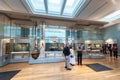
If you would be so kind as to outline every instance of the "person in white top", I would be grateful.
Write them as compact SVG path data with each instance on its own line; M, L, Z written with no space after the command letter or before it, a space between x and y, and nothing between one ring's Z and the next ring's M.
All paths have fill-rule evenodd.
M71 47L70 45L70 63L73 67L75 64L75 52L72 45Z

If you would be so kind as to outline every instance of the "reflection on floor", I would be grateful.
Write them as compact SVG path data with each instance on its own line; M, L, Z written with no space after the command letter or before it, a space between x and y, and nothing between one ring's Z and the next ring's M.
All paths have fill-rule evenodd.
M14 76L11 80L119 80L120 78L120 58L119 56L118 60L114 60L114 58L110 59L111 58L107 57L103 59L83 59L83 65L81 66L79 65L71 66L72 70L66 70L64 67L64 62L57 63L41 64L36 64L30 65L27 63L16 63L7 65L3 67L0 67L0 72L6 71L17 70L21 70L18 74ZM100 72L96 72L90 68L85 65L86 64L90 64L92 63L99 63L108 67L112 68L114 70L102 71Z

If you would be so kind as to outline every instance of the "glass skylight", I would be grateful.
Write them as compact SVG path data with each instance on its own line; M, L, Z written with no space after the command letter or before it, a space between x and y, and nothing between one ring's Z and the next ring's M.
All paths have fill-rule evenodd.
M67 17L74 17L78 12L82 6L85 2L87 0L26 0L27 3L33 13L33 14L48 15L52 16Z
M33 13L37 12L38 13L45 13L45 11L44 0L26 0Z
M67 0L63 14L64 15L68 16L66 15L71 16L75 16L76 14L82 6L84 4L85 0Z
M110 22L116 20L120 18L120 10L116 11L112 13L101 19L99 20L101 21Z
M48 13L52 14L56 14L60 15L61 10L62 6L62 4L63 0L48 0Z

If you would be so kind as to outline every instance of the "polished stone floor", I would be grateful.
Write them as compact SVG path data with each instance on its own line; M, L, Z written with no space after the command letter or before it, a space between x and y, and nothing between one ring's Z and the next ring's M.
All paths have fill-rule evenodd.
M81 66L79 65L71 66L72 70L66 70L64 67L64 62L54 63L40 64L36 64L30 65L27 63L19 63L9 64L3 67L0 67L0 72L16 70L22 70L19 73L14 76L11 80L120 80L120 57L116 60L115 61L113 57L112 59L108 57L107 57L103 59L83 59L83 65ZM85 65L86 64L90 64L92 63L99 63L108 67L112 68L113 70L104 71L98 72L96 72L90 68Z

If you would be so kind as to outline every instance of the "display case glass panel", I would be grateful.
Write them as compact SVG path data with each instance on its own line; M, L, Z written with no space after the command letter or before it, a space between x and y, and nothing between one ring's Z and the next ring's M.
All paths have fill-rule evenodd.
M48 51L62 51L64 46L64 43L46 43L46 46L45 50Z
M30 47L29 43L13 43L13 52L25 51L29 51L29 47Z

